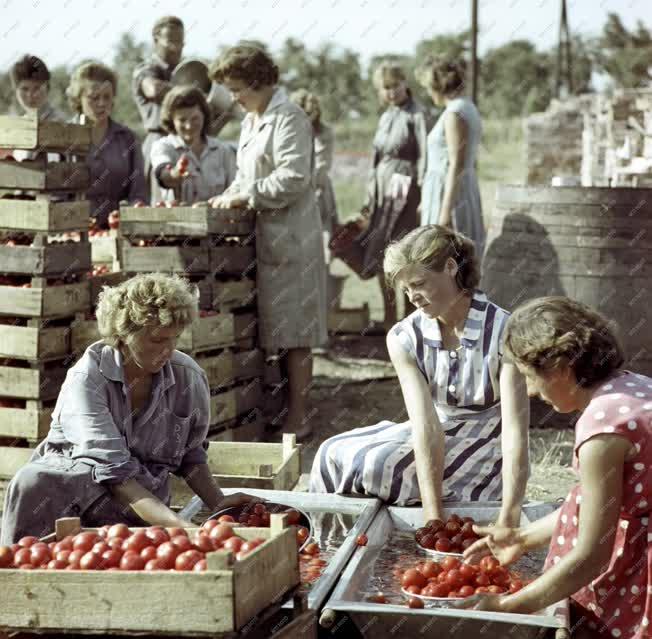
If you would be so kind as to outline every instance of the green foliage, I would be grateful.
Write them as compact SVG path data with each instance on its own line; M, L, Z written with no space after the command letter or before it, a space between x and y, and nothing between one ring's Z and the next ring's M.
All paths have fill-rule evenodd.
M113 119L130 128L138 135L143 136L144 132L141 119L132 95L132 77L133 71L137 64L148 55L148 47L145 43L136 41L130 32L126 32L120 38L116 47L113 63L113 67L118 75L118 87L112 115Z
M602 33L593 43L592 52L597 69L610 75L616 85L620 87L631 88L647 86L651 78L648 68L652 59L652 34L639 19L636 29L630 32L625 27L617 14L610 13Z

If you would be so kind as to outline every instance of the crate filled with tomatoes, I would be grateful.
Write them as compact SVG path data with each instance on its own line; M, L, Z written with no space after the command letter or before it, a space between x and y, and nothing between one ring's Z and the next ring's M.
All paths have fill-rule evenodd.
M21 538L11 547L0 548L0 588L3 593L3 605L0 610L0 629L5 631L98 632L105 634L140 633L206 636L237 631L245 626L257 615L295 589L300 580L295 530L287 527L287 516L271 516L270 527L242 527L230 522L212 520L204 526L191 529L152 527L133 530L122 524L95 529L81 529L79 519L64 519L57 522L54 534L39 540L32 537ZM134 596L147 604L134 610Z
M464 636L503 639L507 636L527 639L541 636L545 632L568 627L568 606L566 600L532 615L496 613L472 609L484 596L517 591L540 573L543 566L544 554L528 554L513 565L502 567L495 558L488 556L473 564L464 561L462 551L478 538L471 534L474 523L484 524L495 521L500 509L499 503L459 503L446 505L445 519L424 522L421 508L395 507L381 508L368 530L368 544L358 548L344 570L329 600L325 603L320 622L323 627L334 628L346 622L361 630L373 622L374 639L388 639L395 636L396 623L400 623L402 636L420 636L426 626L433 635L447 636L464 628ZM536 519L553 509L550 505L532 504L523 506L522 522ZM444 539L449 542L436 550L437 541Z

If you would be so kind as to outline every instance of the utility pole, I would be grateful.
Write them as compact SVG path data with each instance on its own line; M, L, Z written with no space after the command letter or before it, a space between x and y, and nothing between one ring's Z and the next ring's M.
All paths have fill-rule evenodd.
M556 96L560 99L565 75L566 86L569 94L573 94L572 59L571 37L568 22L567 5L565 0L561 0L560 5L560 16L558 46L556 72Z
M477 47L478 25L478 0L471 0L471 71L470 75L471 85L471 97L476 107L478 104L478 66Z

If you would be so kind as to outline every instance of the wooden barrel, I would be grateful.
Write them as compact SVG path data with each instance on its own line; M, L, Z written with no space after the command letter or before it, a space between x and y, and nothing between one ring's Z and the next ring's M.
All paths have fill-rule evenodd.
M652 376L652 189L632 188L499 186L487 238L481 287L493 301L510 311L525 300L546 295L564 295L582 302L617 322L630 369Z

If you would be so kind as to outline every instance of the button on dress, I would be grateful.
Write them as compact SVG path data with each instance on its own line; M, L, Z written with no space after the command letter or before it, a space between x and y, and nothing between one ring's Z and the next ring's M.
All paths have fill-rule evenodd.
M625 639L642 639L652 637L652 526L650 517L652 509L652 378L637 374L623 371L600 386L576 424L573 464L574 470L579 474L578 451L582 444L596 435L613 434L629 440L633 446L633 455L627 458L624 468L621 512L608 569L571 597L587 620L587 627L605 637L621 637ZM579 531L578 527L582 498L579 484L570 492L559 511L559 515L546 561L546 568L555 564L576 545Z

